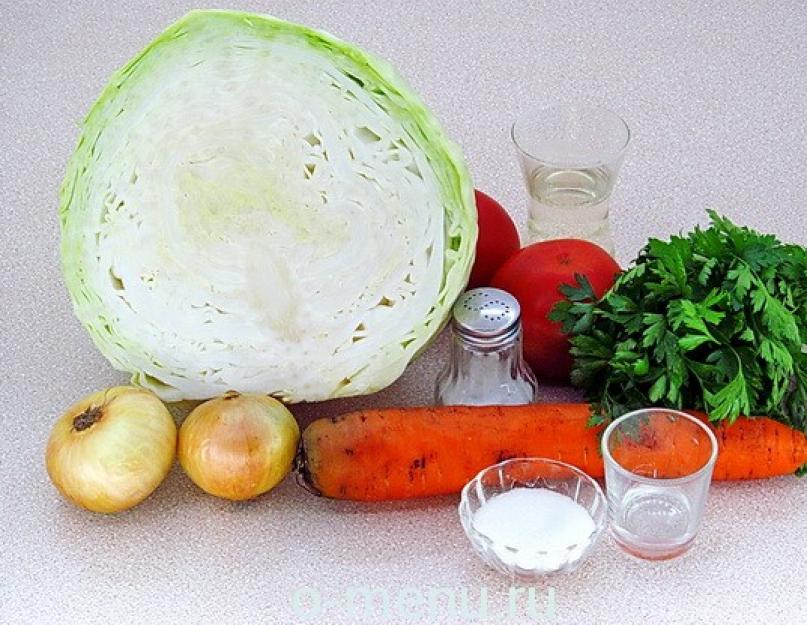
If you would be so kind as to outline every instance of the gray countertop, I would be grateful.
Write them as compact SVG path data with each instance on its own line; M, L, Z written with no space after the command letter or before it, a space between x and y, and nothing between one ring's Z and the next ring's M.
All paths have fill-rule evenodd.
M288 480L269 495L247 504L230 504L202 494L177 467L149 500L129 513L107 518L75 509L58 497L43 468L44 445L52 423L65 407L88 392L123 380L96 351L73 315L59 272L56 192L81 119L111 73L190 7L175 0L140 2L3 0L0 10L0 186L3 202L0 250L2 452L0 458L0 623L145 624L401 623L394 600L440 588L466 591L473 605L487 591L491 622L547 622L527 615L522 595L514 618L507 618L509 582L484 568L468 547L457 519L455 497L385 505L355 505L312 498ZM277 2L235 5L323 28L391 60L429 104L464 151L477 185L502 201L522 223L525 196L506 132L521 106L574 98L602 103L622 113L635 137L613 201L613 222L620 259L627 263L649 236L662 236L703 222L709 206L741 222L807 245L804 174L807 157L807 12L800 2L451 2ZM693 550L678 560L658 565L631 560L606 539L579 572L533 585L542 606L553 588L557 624L796 624L807 612L807 483L789 477L761 482L714 485L702 531ZM360 406L425 403L446 348L440 340L393 386L375 396L294 408L301 422ZM369 619L347 613L346 592L349 587L375 588L392 599L390 614ZM459 622L445 605L423 623ZM564 389L542 389L546 398L574 398ZM311 616L316 598L322 601L320 617Z

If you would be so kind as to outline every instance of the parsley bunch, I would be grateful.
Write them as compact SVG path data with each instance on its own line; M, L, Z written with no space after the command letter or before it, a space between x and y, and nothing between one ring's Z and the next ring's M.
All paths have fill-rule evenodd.
M663 241L651 238L630 269L619 276L611 290L598 301L585 277L577 275L577 285L561 288L567 299L556 306L549 318L562 322L564 331L571 334L573 362L572 382L583 389L596 410L594 422L601 422L630 410L650 406L707 410L711 420L733 420L740 415L766 415L807 433L807 309L807 250L799 246L782 244L776 237L738 226L710 210L711 226Z

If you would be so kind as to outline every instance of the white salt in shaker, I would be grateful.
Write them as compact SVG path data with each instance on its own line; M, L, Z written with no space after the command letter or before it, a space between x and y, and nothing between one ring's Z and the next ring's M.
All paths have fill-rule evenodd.
M472 405L527 404L535 401L537 384L533 374L523 357L521 334L520 308L516 299L507 292L493 288L479 288L465 292L454 305L451 328L452 338L449 362L437 378L435 398L438 405Z

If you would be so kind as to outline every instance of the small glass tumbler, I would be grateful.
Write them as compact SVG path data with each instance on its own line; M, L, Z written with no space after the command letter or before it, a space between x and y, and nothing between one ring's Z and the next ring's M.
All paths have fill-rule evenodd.
M631 412L613 421L604 432L602 445L605 467L606 490L612 534L619 545L629 553L640 558L652 560L670 559L684 553L691 545L700 526L718 450L717 440L709 427L698 419L682 412L660 408L650 408Z
M581 104L569 104L541 109L522 116L513 124L511 133L529 195L527 230L526 238L530 243L542 240L565 238L580 238L596 243L613 255L615 250L609 221L610 197L630 139L630 131L623 118L603 108Z

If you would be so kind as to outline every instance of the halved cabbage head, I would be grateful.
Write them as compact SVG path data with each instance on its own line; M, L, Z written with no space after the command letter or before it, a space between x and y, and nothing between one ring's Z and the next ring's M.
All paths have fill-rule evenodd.
M118 368L133 373L133 380L169 400L209 397L230 389L270 393L290 402L370 393L390 384L442 326L468 278L477 234L472 185L461 155L426 108L389 65L330 35L268 17L242 13L206 11L191 13L172 26L115 75L89 113L61 189L62 265L76 313L103 354Z

